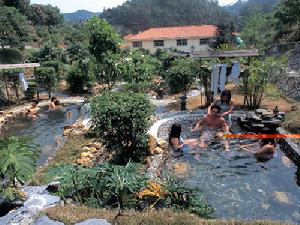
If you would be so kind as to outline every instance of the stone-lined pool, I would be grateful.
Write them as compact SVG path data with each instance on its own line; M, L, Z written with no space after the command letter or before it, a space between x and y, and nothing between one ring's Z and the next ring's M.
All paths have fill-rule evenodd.
M223 145L218 141L211 143L207 149L201 152L199 161L195 159L193 154L188 154L176 159L173 158L168 164L172 166L181 165L188 169L184 175L180 176L182 181L186 186L199 188L203 193L203 197L216 209L215 216L219 218L260 219L268 219L289 222L300 224L300 168L293 164L277 146L277 156L266 162L258 162L251 153L240 149L237 145L250 143L256 140L248 140L236 139L231 141L230 146L231 152L224 151ZM198 138L200 133L191 133L190 129L195 120L194 116L188 116L187 118L170 121L160 126L157 136L166 139L168 135L168 130L173 123L177 122L181 124L183 128L182 136L185 138ZM234 132L242 132L236 123L234 124Z
M23 136L32 137L34 142L40 146L41 150L40 158L37 163L38 165L42 165L55 150L56 148L58 139L61 138L63 134L64 126L71 125L75 122L78 117L79 113L79 105L75 104L69 104L71 105L66 105L59 109L51 111L48 110L48 106L41 107L41 111L37 119L32 120L24 117L17 117L11 122L5 126L5 136ZM71 112L69 117L67 117L67 112Z

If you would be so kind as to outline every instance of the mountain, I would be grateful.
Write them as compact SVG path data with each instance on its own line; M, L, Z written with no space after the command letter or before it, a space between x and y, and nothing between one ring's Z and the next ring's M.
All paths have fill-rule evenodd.
M233 4L229 5L223 7L226 11L233 15L245 16L249 16L253 11L258 10L263 13L270 13L278 3L280 1L278 0L239 0Z
M63 13L63 14L65 21L72 22L76 22L86 20L95 15L96 16L98 16L102 13L96 13L85 10L79 10L73 13Z
M130 1L126 1L123 5L110 9L104 10L101 17L107 20L111 24L118 29L119 32L123 34L134 33L145 30L151 27L176 26L210 24L216 25L221 24L229 24L232 19L230 15L223 8L219 6L218 1L206 0L132 0Z

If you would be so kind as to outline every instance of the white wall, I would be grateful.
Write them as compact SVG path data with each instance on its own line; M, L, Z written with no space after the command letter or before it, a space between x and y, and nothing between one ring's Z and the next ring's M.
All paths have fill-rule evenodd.
M165 39L164 42L164 46L159 46L155 47L153 41L153 40L146 41L142 41L142 48L150 50L151 53L155 53L158 48L162 49L166 49L171 48L179 50L179 51L190 52L192 51L192 46L194 47L193 50L196 51L204 51L209 49L211 48L207 45L201 45L199 44L200 40L200 38L196 38L198 39L188 39L187 41L187 45L185 46L177 46L177 39L172 40L168 39ZM132 41L126 41L125 44L132 48Z

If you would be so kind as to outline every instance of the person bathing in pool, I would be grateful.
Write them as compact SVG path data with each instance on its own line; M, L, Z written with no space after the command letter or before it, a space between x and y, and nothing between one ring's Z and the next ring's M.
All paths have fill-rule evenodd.
M59 108L61 106L60 102L56 97L52 97L51 100L51 102L49 104L49 109L52 110Z
M199 147L202 148L206 147L205 142L206 141L215 137L215 136L221 140L223 140L224 147L226 151L229 151L229 145L228 141L224 138L224 133L229 133L229 127L222 116L220 112L222 108L218 105L212 105L210 109L210 114L205 115L205 117L197 123L195 127L190 130L193 132L198 129L202 130L202 133L200 137L200 142Z
M38 100L34 100L31 102L31 106L27 109L26 108L25 115L26 116L29 118L30 118L34 119L37 118L38 114L38 113L40 109L38 106L39 102Z
M265 161L270 159L276 156L276 144L275 139L271 138L264 138L266 139L261 139L261 140L253 144L244 145L240 145L240 148L244 150L248 151L254 154L254 155L258 160L262 160Z
M176 123L172 125L171 128L169 135L169 143L174 153L180 153L180 154L184 153L188 153L190 149L190 147L195 147L196 139L192 139L184 140L183 139L181 136L182 128L180 124Z

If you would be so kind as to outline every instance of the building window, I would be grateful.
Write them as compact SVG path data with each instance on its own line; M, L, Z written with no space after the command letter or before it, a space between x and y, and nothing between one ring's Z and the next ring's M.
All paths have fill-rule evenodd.
M162 40L154 40L154 45L155 47L159 47L164 46L164 41Z
M133 43L132 41L132 46L135 48L141 48L142 46L142 41L134 41Z
M200 45L208 45L210 43L210 39L208 38L202 38L204 39L200 39Z
M177 46L186 46L187 44L187 39L177 39Z

